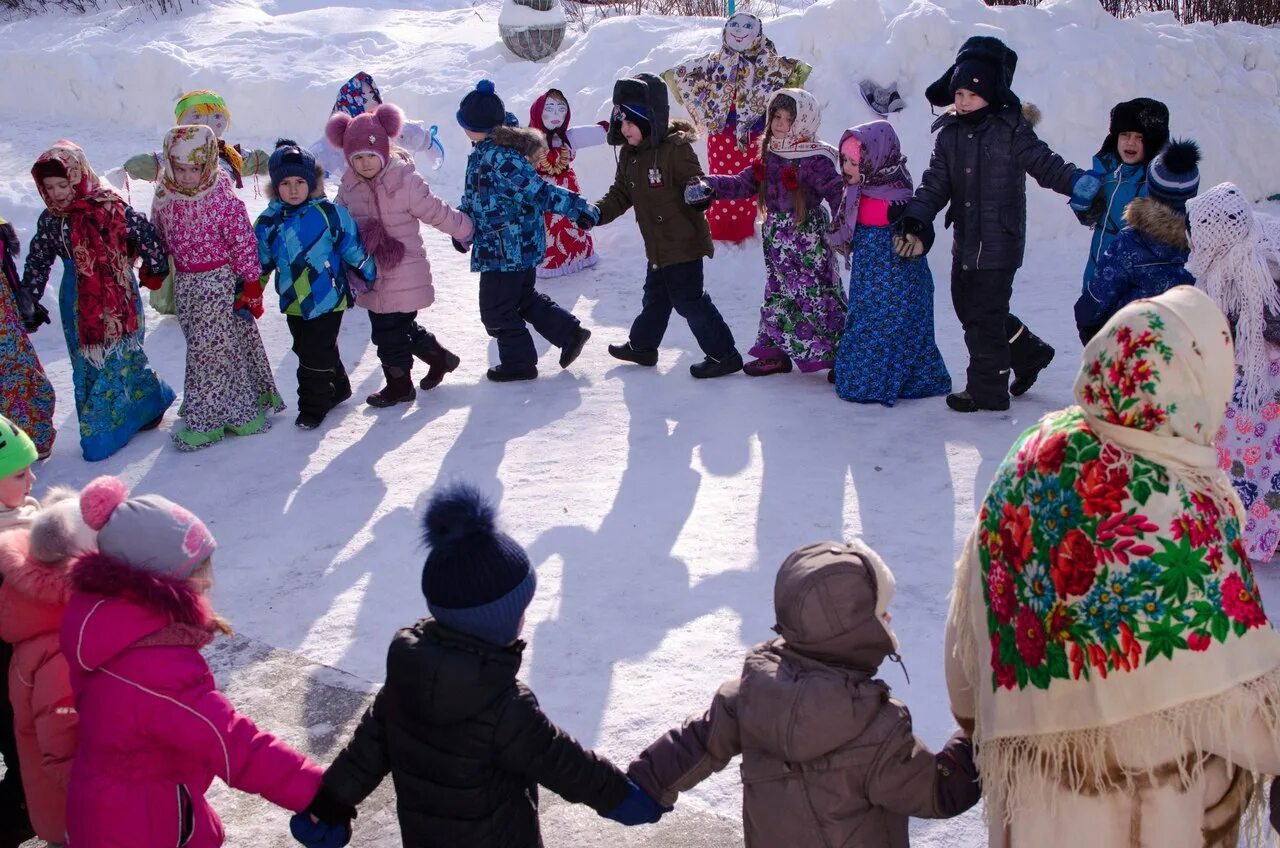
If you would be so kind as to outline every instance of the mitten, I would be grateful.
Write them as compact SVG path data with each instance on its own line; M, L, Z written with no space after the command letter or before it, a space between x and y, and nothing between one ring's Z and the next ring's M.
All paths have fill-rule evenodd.
M255 176L269 176L268 165L270 156L265 150L256 149L242 154L243 162L242 177Z
M456 238L451 238L452 245L457 252L465 254L470 251L470 244L465 244Z
M715 190L705 178L696 177L691 179L684 189L684 199L687 204L696 208L709 204L716 194Z
M38 296L30 289L19 286L15 291L18 310L25 329L29 333L35 332L43 324L51 323L48 311L39 301Z
M16 260L19 257L21 249L21 243L12 224L5 221L0 227L0 237L3 241L10 257Z
M1084 212L1073 210L1080 223L1089 228L1095 228L1100 224L1104 216L1105 210L1105 197L1101 191L1094 198L1088 209Z
M601 815L626 826L655 823L672 808L663 808L647 794L635 783L628 778L628 794L618 807Z
M351 836L351 827L349 823L330 825L320 821L313 821L308 812L294 814L290 821L290 831L295 840L308 848L343 848L349 843Z
M601 120L595 124L603 129L607 132L610 126L609 121L605 120Z
M262 318L263 312L263 289L259 280L247 280L241 282L241 289L233 304L233 310L239 314L246 312L254 319Z
M584 231L592 229L598 222L600 217L600 211L595 205L587 203L585 207L577 213L574 224Z
M168 275L167 273L155 273L143 268L139 273L139 282L141 286L150 290L155 291L160 289Z
M1087 212L1103 186L1101 178L1092 172L1078 171L1073 179L1071 197L1069 205L1072 210L1078 213Z
M926 239L926 224L918 219L911 217L904 217L899 219L895 226L892 239L895 252L902 258L909 260L925 255L932 244L932 227L927 227L927 243Z
M328 825L346 824L358 816L357 810L337 797L322 783L305 812Z
M124 170L130 178L153 182L157 180L160 172L159 159L155 153L145 153L133 156L126 161L123 166Z

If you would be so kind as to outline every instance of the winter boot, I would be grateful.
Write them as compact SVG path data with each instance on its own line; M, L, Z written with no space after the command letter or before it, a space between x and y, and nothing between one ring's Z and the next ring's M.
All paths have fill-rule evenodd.
M658 359L658 349L636 349L628 342L622 345L608 345L608 353L614 358L648 367L656 366Z
M782 355L775 357L762 357L747 363L742 367L743 372L749 376L765 376L775 374L789 373L792 369L792 363L789 357Z
M559 359L559 364L562 369L568 368L578 357L592 334L590 330L580 325L576 328L573 339L562 349Z
M536 366L532 366L527 369L515 369L500 365L488 369L486 375L489 380L496 382L510 382L532 380L537 378L538 374Z
M1010 403L1007 397L1002 401L990 404L981 404L966 391L949 394L946 399L947 406L956 412L970 413L980 411L1008 411Z
M1055 353L1054 349L1019 322L1017 330L1010 336L1010 360L1013 364L1014 379L1009 390L1013 396L1018 397L1026 393L1035 383L1039 375L1053 360Z
M331 407L335 407L347 400L352 396L352 389L349 378L343 365L340 362L334 370L334 375L332 380L333 392Z
M724 356L717 358L708 355L703 361L690 366L690 372L693 377L703 379L719 377L731 374L743 369L743 362L739 353L735 350Z
M386 408L401 403L410 403L416 398L416 391L411 380L411 374L409 369L384 365L383 370L386 381L386 385L379 392L369 395L366 399L367 404L376 408Z
M299 413L294 422L296 427L305 430L313 430L319 427L323 423L324 417L313 412L304 411Z
M419 388L426 391L436 387L441 383L445 375L455 370L460 365L460 358L442 346L433 334L424 330L421 335L417 335L413 343L413 354L428 365L428 373L419 382Z

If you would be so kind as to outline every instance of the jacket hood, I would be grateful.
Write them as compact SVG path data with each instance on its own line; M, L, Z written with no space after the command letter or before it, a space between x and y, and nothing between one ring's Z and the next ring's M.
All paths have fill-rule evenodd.
M973 36L964 42L957 54L955 62L935 81L926 88L926 98L933 107L942 107L955 102L949 87L957 66L968 61L980 61L999 69L1001 73L997 86L998 90L997 100L992 102L993 107L1017 106L1020 101L1011 89L1018 54L1000 40L989 36Z
M512 149L517 151L532 163L536 163L548 148L544 133L535 129L510 126L500 126L491 133L489 138L495 145Z
M215 619L206 597L189 581L140 569L98 552L91 552L76 558L71 569L72 586L75 592L126 601L157 614L172 622L199 627L210 627Z
M666 83L657 75L642 73L633 78L625 78L615 82L612 101L615 106L630 104L644 105L648 112L651 131L649 139L655 150L672 129ZM621 120L615 115L611 116L607 139L609 145L618 146L626 144L621 132Z
M1149 197L1139 197L1130 202L1124 212L1124 219L1127 224L1147 236L1184 253L1190 251L1190 246L1187 231L1187 215L1164 203Z
M388 652L387 679L396 681L401 708L407 713L436 726L448 726L466 721L487 708L501 695L513 687L522 661L524 642L518 642L505 648L497 648L445 627L432 619L425 619L398 632Z
M790 649L809 658L871 674L897 649L897 640L884 617L895 590L893 575L875 552L857 540L850 543L821 542L799 548L788 557L779 570L775 584L774 598L776 621L775 628Z

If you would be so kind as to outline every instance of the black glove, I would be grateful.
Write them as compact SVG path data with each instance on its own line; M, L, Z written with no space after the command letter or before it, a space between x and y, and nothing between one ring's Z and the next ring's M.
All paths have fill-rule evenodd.
M305 811L327 825L340 825L348 823L356 818L358 814L355 808L345 803L332 794L326 785L322 783L318 791Z
M452 245L457 252L465 254L469 252L470 248L462 243L456 238L451 238Z
M47 309L41 305L36 294L29 289L20 286L15 292L19 314L26 330L29 333L35 332L43 324L50 323L50 317Z
M12 224L7 222L0 226L0 239L2 239L8 251L9 255L15 259L20 255L21 244L14 228Z
M932 225L913 217L902 217L894 224L893 244L895 251L903 259L915 259L926 255L931 248L934 240L934 231Z

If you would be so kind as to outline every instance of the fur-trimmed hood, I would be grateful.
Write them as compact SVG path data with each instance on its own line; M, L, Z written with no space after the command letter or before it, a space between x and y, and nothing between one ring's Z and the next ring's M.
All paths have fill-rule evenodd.
M0 574L3 578L0 588L0 640L17 645L39 636L57 632L71 593L69 573L62 565L49 566L30 558L29 533L25 530L13 530L0 534Z
M1184 252L1190 251L1190 246L1187 233L1187 218L1185 214L1164 203L1149 197L1138 197L1129 203L1124 213L1124 221L1136 230L1149 237Z
M492 132L489 138L496 145L513 149L520 153L532 163L537 163L547 149L545 135L536 129L508 126L500 126Z

